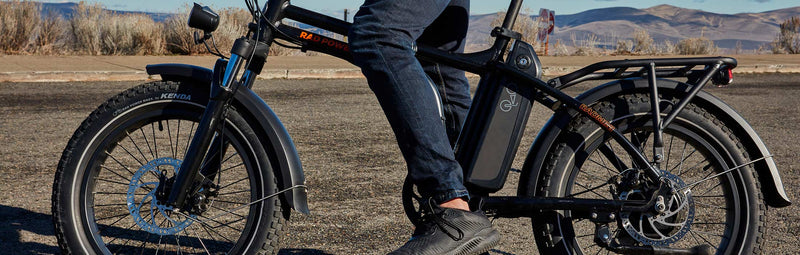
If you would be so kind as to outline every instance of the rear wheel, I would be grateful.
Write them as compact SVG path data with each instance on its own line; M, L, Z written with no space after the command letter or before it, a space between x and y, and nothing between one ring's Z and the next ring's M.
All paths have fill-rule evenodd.
M76 132L63 154L55 180L53 195L53 215L60 247L65 254L130 254L153 253L188 254L237 254L276 253L276 240L284 222L281 204L274 198L252 204L250 203L277 191L275 181L265 153L251 127L233 108L229 109L222 135L225 144L220 162L207 173L208 183L201 191L203 196L189 196L199 201L202 208L191 214L174 212L162 204L164 191L170 187L169 179L175 176L204 109L204 96L176 83L156 82L133 88L111 99L92 113Z
M724 170L750 162L739 140L712 114L691 104L664 131L663 159L659 169L682 190L676 195L665 198L665 213L620 213L614 223L599 226L608 227L612 238L618 244L633 246L644 245L679 248L689 248L708 244L719 254L748 254L760 251L761 237L765 217L764 206L754 171L748 166L723 174ZM601 199L645 200L651 196L647 190L655 187L631 188L614 181L635 175L641 167L635 166L631 158L620 145L603 132L598 125L583 117L578 117L572 121L548 155L542 177L538 182L538 190L528 196L571 197ZM595 223L585 219L574 219L569 211L547 212L533 221L537 242L541 252L545 254L608 254L608 250L595 243ZM642 93L615 97L594 105L593 109L608 119L649 158L653 158L653 132L649 96ZM661 102L663 112L668 112L676 100L665 95Z

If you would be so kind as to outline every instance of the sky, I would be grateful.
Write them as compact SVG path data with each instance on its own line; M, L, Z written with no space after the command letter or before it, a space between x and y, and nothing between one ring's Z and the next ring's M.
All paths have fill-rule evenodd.
M800 6L800 1L796 0L674 0L670 1L642 0L524 0L524 6L537 14L540 8L547 8L553 10L558 14L572 14L591 9L610 7L623 7L646 8L662 4L668 4L684 8L697 9L716 13L731 14L749 12L761 12L778 9ZM184 6L193 1L177 0L85 0L89 2L99 2L109 9L118 10L156 12L169 12L174 13L188 10ZM356 10L363 0L293 0L291 4L330 15L341 16L344 9ZM471 14L485 14L506 10L510 0L471 0ZM245 7L244 1L200 0L195 0L196 2L216 8L229 7ZM42 2L67 2L63 0L38 0ZM266 0L259 1L262 5Z

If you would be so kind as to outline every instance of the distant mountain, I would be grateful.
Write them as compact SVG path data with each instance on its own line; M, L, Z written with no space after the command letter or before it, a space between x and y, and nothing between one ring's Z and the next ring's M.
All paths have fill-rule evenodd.
M69 18L73 15L75 8L78 4L76 3L69 2L67 3L41 3L42 7L42 14L50 13L54 13L59 15L65 18ZM127 14L144 14L149 16L158 22L163 22L163 21L175 14L165 13L136 12L134 11L127 11L107 10L114 13Z
M597 35L601 43L613 44L616 40L631 39L633 32L640 29L648 31L651 36L658 43L668 40L676 42L684 38L704 36L715 41L718 47L725 48L734 48L737 42L741 42L743 49L755 49L762 45L770 43L775 37L779 30L779 24L793 16L800 16L800 6L796 7L758 13L720 14L698 10L682 8L669 5L660 5L649 8L641 9L625 7L594 9L575 14L556 16L555 30L550 42L560 39L563 43L571 45L571 36L573 35L580 40L591 34ZM472 16L471 21L471 32L468 41L476 44L487 43L488 33L491 29L489 25L498 15L492 14L488 15Z
M597 35L600 43L612 48L617 40L632 39L633 32L640 29L648 31L657 44L669 40L674 43L685 38L704 36L713 40L720 48L735 48L737 43L741 43L743 49L754 49L773 41L779 30L779 24L793 16L800 16L800 6L758 13L721 14L677 7L669 5L660 5L649 8L641 9L626 7L618 7L595 9L575 14L556 16L555 30L550 42L559 40L568 45L573 44L571 39L573 35L580 41L590 34ZM499 17L499 13L481 15L471 15L470 20L470 28L467 40L469 46L472 50L483 48L491 42L489 33L492 29L491 22ZM43 12L55 12L66 18L71 17L77 3L41 3ZM138 13L145 14L160 22L175 14L160 13L112 11L118 13Z

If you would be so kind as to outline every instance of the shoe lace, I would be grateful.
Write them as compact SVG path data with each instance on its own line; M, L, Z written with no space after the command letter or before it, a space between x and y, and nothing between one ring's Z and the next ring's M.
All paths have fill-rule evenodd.
M430 209L423 217L423 221L431 221L438 226L440 230L451 238L456 241L461 241L464 237L464 232L457 226L453 223L449 221L444 219L445 210L433 210L435 207L434 201L431 199L428 200L428 205ZM449 231L448 232L448 227L455 230L457 235L455 235Z

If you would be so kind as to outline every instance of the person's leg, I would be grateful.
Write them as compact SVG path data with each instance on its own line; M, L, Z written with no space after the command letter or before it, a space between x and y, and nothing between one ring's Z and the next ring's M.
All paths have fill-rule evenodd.
M373 0L365 2L355 16L349 38L356 65L360 66L385 113L396 136L400 149L406 160L410 177L424 197L432 197L438 204L460 197L467 197L468 193L463 184L463 173L454 156L443 121L443 107L435 86L428 78L419 62L415 57L415 42L423 32L448 6L449 0Z
M465 72L450 66L425 61L421 61L424 70L437 86L443 102L446 128L451 145L454 146L465 120L471 101L468 81L465 76ZM469 24L469 0L451 0L450 4L434 22L428 26L417 41L418 45L428 45L448 52L463 53Z
M437 88L426 75L422 66L415 57L415 42L423 32L447 7L451 0L372 0L365 2L354 18L349 38L356 65L360 66L389 121L408 166L409 176L415 184L423 197L429 197L427 211L421 224L416 228L412 239L390 254L442 254L446 253L475 254L486 252L499 241L499 235L485 215L481 211L469 212L464 199L468 199L468 192L464 186L462 169L455 158L444 122L444 112ZM451 203L466 210L446 208L442 206Z

